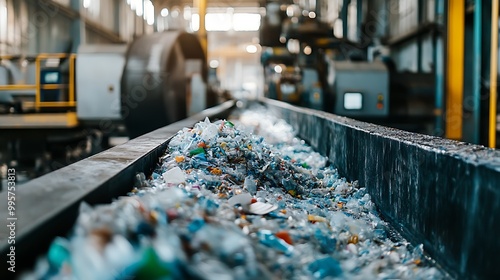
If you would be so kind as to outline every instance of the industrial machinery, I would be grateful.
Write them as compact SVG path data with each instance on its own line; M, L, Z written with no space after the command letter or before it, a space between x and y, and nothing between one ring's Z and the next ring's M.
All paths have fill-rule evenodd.
M283 4L267 13L262 22L260 33L261 44L266 47L262 55L262 62L266 76L266 89L265 96L303 106L371 122L395 127L417 132L432 134L434 99L433 100L434 80L430 74L403 73L396 71L391 60L380 51L384 47L366 43L352 42L345 38L336 38L333 28L320 19L319 0L311 11L304 13L304 8L278 1L267 1L267 10L279 3ZM295 98L290 102L284 94L278 94L281 89L277 86L281 80L290 80L285 69L294 69ZM272 24L281 19L281 25Z
M385 65L381 62L364 62L342 61L335 61L329 70L331 72L329 84L333 84L333 93L335 97L334 109L333 110L336 114L355 117L358 116L387 116L389 112L389 74Z
M36 173L43 173L60 167L107 147L107 138L112 135L128 136L132 138L199 112L207 107L207 69L205 55L196 36L184 32L171 31L142 36L128 45L81 45L77 54L40 54L34 57L6 56L0 58L0 127L3 145L0 151L0 163L9 161L24 162L28 165L35 165Z

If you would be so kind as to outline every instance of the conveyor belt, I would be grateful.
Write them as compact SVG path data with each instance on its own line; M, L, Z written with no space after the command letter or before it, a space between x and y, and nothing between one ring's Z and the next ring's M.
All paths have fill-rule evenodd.
M279 116L292 125L302 139L306 140L320 153L326 155L329 159L348 180L358 180L361 186L366 186L373 199L385 217L411 241L416 244L422 243L433 258L446 267L456 278L485 279L500 279L500 271L497 266L500 262L500 239L496 233L500 231L500 151L476 145L425 135L417 134L371 124L312 110L298 108L268 99L267 106Z
M78 162L31 181L21 186L17 186L15 191L16 203L15 207L16 227L15 243L16 265L18 269L32 265L36 255L46 251L51 240L58 235L65 235L71 227L77 216L80 202L85 201L91 204L108 203L117 196L126 194L131 188L135 174L153 168L157 161L164 151L169 139L179 130L207 117L211 118L224 117L235 102L229 101L214 108L208 109L196 115L157 130ZM4 225L0 230L0 240L2 263L5 265L11 244L8 243L9 229ZM0 219L6 222L8 217L7 200L7 191L0 193ZM7 274L6 266L1 266L0 275Z
M498 255L500 243L496 233L500 231L500 152L481 147L429 136L420 135L374 125L317 111L295 107L275 101L263 100L266 106L295 127L301 138L305 139L319 152L328 156L331 162L335 164L341 174L351 180L359 180L360 185L367 187L372 197L388 220L412 242L424 244L427 251L458 278L498 278L500 271L494 266L500 262ZM182 127L189 126L205 117L227 117L234 103L226 103L218 107L155 131L124 144L32 181L17 188L16 214L17 218L16 253L19 266L29 266L34 254L46 249L51 238L57 235L64 235L74 222L80 201L86 201L91 204L108 202L113 198L130 190L136 172L151 169L165 148L168 138ZM6 242L9 230L5 227L0 227L0 241L4 263L9 246ZM7 220L6 192L1 194L0 218Z

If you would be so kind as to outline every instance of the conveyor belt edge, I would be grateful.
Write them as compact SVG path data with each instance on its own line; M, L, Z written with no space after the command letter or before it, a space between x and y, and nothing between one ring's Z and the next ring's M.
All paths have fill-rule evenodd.
M131 189L135 174L153 168L165 150L169 139L178 131L185 127L189 127L206 117L213 118L225 117L234 105L235 101L229 101L218 106L203 111L191 117L172 124L131 140L124 144L115 147L60 169L16 187L15 196L15 225L15 244L9 244L10 230L6 225L0 227L0 253L3 266L0 275L8 273L6 263L11 245L15 245L16 264L17 272L20 268L31 266L35 256L47 249L51 239L58 235L64 236L72 226L77 216L80 202L84 201L90 204L109 203L112 199L125 194ZM0 193L0 219L9 225L7 205L7 191Z
M497 234L500 230L500 151L476 145L431 136L412 133L362 122L351 119L309 109L299 108L272 100L264 100L269 109L291 124L302 139L306 140L320 153L326 155L339 170L340 174L351 180L358 180L360 185L366 187L383 215L414 244L424 243L425 250L439 263L443 265L452 275L461 279L500 279L500 239Z

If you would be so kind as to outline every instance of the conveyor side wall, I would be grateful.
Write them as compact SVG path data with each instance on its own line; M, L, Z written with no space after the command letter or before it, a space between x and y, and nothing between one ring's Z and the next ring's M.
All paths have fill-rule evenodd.
M443 264L455 277L474 279L500 279L500 271L497 266L500 262L500 239L497 234L500 230L500 151L465 143L383 127L313 110L298 108L271 100L264 101L269 108L292 125L298 131L299 137L307 141L319 152L328 156L330 160L338 169L340 174L351 180L359 180L359 184L366 187L383 215L414 244L423 243L425 249L438 263Z
M15 244L9 244L10 229L5 224L0 227L0 263L6 264L11 245L15 245L16 271L20 272L23 268L32 267L33 262L38 255L46 252L51 240L56 236L66 236L76 220L80 203L84 201L92 205L103 203L110 203L114 198L124 195L132 189L135 175L139 172L149 172L154 168L167 146L169 139L182 128L191 126L207 117L214 119L226 117L234 105L234 101L229 101L218 106L203 111L191 117L161 128L100 153L35 179L16 187L15 194L16 199L15 210ZM9 215L7 207L7 192L0 192L0 219L7 223ZM0 279L11 279L13 274L3 268L0 272Z

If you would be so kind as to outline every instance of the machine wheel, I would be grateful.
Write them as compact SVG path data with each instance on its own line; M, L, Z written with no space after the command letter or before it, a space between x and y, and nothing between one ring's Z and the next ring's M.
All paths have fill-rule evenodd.
M121 82L121 100L122 115L130 137L133 138L187 117L187 97L189 78L194 74L200 74L206 84L207 78L207 68L205 55L197 36L188 33L176 31L170 31L142 36L134 41L128 48L126 56L126 62Z

